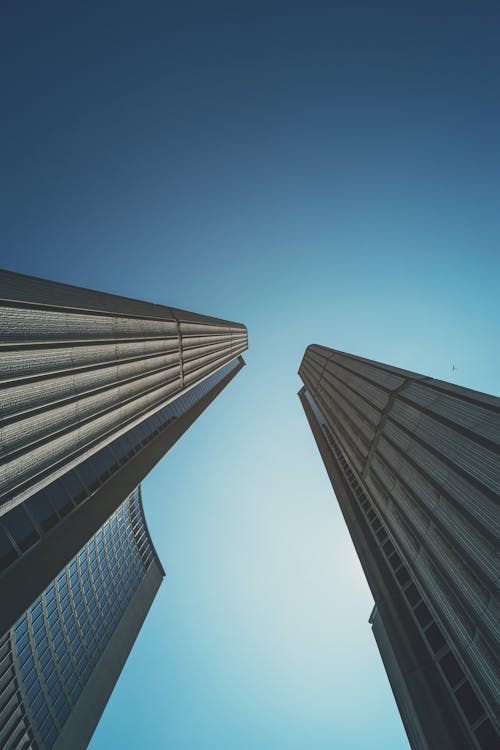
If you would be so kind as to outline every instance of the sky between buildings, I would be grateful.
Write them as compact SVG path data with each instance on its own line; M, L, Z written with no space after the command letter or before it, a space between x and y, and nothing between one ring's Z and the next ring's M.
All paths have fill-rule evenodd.
M493 393L499 394L500 148L499 58L500 8L497 2L246 2L5 2L0 27L3 114L0 123L2 265L9 269L245 322L250 341L246 367L144 482L145 512L167 576L93 739L90 749L249 750L399 750L408 746L368 622L372 600L296 394L300 386L296 373L306 344L316 342Z

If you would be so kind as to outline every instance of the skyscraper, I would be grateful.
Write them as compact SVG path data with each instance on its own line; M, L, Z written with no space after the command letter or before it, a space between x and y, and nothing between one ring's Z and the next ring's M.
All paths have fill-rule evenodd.
M19 748L53 748L57 750L78 750L87 746L164 576L145 523L139 487L118 508L32 604L11 629L0 638L0 674L1 694L0 747L4 750Z
M89 739L163 575L145 527L138 486L149 471L245 364L240 354L247 348L247 332L243 325L175 309L2 271L0 275L0 408L2 416L0 431L0 635L0 747L77 747L75 736ZM41 724L30 707L43 696L45 702L38 712L47 711ZM84 577L80 561L98 565L90 580ZM106 620L107 604L114 600L116 617L111 625ZM65 625L63 607L76 618L76 624ZM76 700L72 695L75 679L82 690ZM88 647L76 639L87 637L97 642ZM100 666L112 654L113 669ZM59 594L59 580L66 580L67 590ZM43 639L44 651L39 651L37 637ZM20 731L20 744L12 744ZM60 665L61 656L71 664ZM41 687L37 697L33 685Z
M313 344L305 352L298 372L305 385L298 393L375 601L370 621L410 743L415 750L499 749L500 680L499 511L500 487L500 399L407 371Z

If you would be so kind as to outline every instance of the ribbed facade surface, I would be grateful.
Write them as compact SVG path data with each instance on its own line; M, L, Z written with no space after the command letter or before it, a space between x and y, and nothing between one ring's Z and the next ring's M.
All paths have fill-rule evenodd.
M0 515L4 513L157 411L169 401L241 354L247 347L247 332L243 325L171 308L1 271L0 276L0 447Z
M307 348L299 372L306 387L299 393L376 602L373 626L412 747L432 750L439 747L499 748L500 650L499 542L500 538L500 399L425 376L313 344ZM436 727L442 719L443 733L457 732L456 737L437 741L428 710L423 708L429 695L442 710L436 714Z
M107 486L133 458L150 445L153 440L165 433L172 424L186 413L225 378L240 367L239 359L228 362L216 371L145 419L74 467L67 469L63 475L0 516L0 577L12 569L37 546L45 541L50 542L51 534L96 494Z
M149 536L144 518L140 493L138 489L124 501L103 526L65 567L4 636L0 640L0 746L4 750L26 749L43 750L86 747L144 618L164 575ZM129 621L124 635L118 632L126 617Z
M164 575L146 529L138 485L244 365L241 353L247 348L247 331L243 325L167 307L0 271L0 747L9 750L28 748L43 750L85 750Z

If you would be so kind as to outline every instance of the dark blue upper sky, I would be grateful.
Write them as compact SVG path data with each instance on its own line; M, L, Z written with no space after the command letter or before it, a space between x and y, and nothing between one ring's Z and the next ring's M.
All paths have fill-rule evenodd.
M1 102L1 265L14 270L238 320L248 324L251 347L246 368L146 482L144 496L150 525L168 576L93 741L92 748L140 747L315 750L405 747L399 720L367 622L372 602L296 397L298 365L306 344L315 341L497 394L500 372L498 345L500 249L500 5L496 2L379 2L356 0L321 2L102 2L4 2L0 18ZM151 688L139 690L146 664Z

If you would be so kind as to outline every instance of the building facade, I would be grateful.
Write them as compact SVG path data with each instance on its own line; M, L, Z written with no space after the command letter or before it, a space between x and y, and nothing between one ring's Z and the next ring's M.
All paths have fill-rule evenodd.
M376 604L369 620L412 748L420 750L499 749L500 663L500 598L499 591L500 511L500 399L394 367L316 345L308 346L298 372L304 384L299 395Z
M144 477L245 364L240 354L247 348L247 332L243 325L171 308L41 280L8 272L0 272L0 612L0 747L85 748L158 587L162 573L144 523L138 487ZM125 519L136 561L143 559L137 533L149 543L147 558L138 574L118 560L111 570L120 590L115 595L127 605L110 632L107 622L82 621L77 612L76 631L68 632L60 619L59 578L69 579L68 570L93 553L96 540ZM67 664L59 668L59 656L75 665L70 640L93 630L98 648L72 677ZM90 615L84 584L108 600L107 585L78 579L79 592L68 584L68 598L81 596L82 617ZM18 635L27 637L32 646L28 672L18 648ZM39 617L42 609L45 653L39 653L33 619ZM76 703L70 692L79 685L82 692ZM60 676L65 669L72 683ZM76 640L76 649L89 649ZM44 696L43 711L36 703ZM36 680L38 692L27 682ZM18 744L12 744L20 731Z
M164 574L150 539L144 517L139 487L118 508L98 531L37 598L17 622L0 640L0 746L5 750L17 748L71 750L86 748L162 580Z

